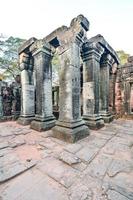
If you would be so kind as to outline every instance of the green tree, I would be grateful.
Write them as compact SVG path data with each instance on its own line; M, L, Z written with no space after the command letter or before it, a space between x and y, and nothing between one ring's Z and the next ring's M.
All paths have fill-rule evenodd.
M127 62L127 59L130 55L126 53L122 50L118 50L120 51L117 51L118 56L120 60L120 64L123 65Z
M6 38L2 35L0 37L0 77L3 79L7 79L5 78L11 79L15 78L16 75L20 73L20 71L18 65L18 49L22 44L25 40L24 39L16 38L12 37Z

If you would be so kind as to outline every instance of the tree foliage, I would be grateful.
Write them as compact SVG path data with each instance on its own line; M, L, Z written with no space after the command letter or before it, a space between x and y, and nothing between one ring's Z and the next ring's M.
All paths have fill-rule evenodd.
M15 78L16 75L20 73L18 65L18 49L21 44L26 40L18 38L12 37L7 38L2 35L0 37L0 78L3 79L11 79Z
M120 51L117 51L118 56L120 60L120 64L123 65L127 62L127 59L130 55L126 53L122 50L118 50Z

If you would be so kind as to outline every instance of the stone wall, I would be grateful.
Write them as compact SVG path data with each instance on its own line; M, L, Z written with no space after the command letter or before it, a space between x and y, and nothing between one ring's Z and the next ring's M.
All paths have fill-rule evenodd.
M117 115L119 116L132 117L133 115L133 56L129 57L126 64L122 66L120 66L117 72L116 88L116 103L115 103Z
M20 76L17 76L15 82L13 82L9 85L6 83L2 81L0 81L0 118L1 120L14 119L18 118L20 114L21 104L21 93L20 80Z

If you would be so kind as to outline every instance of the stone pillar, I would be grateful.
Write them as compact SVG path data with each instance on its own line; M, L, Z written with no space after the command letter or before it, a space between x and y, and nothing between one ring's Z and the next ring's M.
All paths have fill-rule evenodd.
M100 69L100 103L101 101L100 108L100 114L102 117L105 123L109 123L110 122L113 120L113 117L109 110L109 91L110 87L109 85L110 81L109 80L110 72L110 68L111 68L113 63L113 59L112 59L111 55L107 54L109 55L107 55L102 59Z
M122 95L122 94L124 91L124 82L122 82L122 73L121 66L120 66L117 71L116 77L115 90L115 103L116 117L119 118L117 117L122 117L122 116L124 113L124 101L123 103L124 99L121 97L125 95Z
M34 60L34 64L36 80L36 109L35 118L32 122L31 124L31 128L36 130L39 131L47 130L54 126L55 124L55 117L53 116L52 99L52 68L51 64L52 54L50 48L50 47L47 43L46 45L38 48L33 51Z
M31 123L30 122L34 119L35 113L35 92L33 76L33 62L31 58L27 54L23 53L20 56L20 60L21 78L21 114L18 120L18 124L19 123L23 125L27 125Z
M0 79L0 119L4 118L3 117L3 104L2 91L2 81Z
M77 42L73 42L68 48L67 50L62 53L59 57L60 61L60 66L59 82L60 86L59 91L59 118L57 122L56 121L56 125L53 129L53 135L56 137L72 143L84 137L89 134L89 131L87 126L85 126L85 122L82 120L81 115L80 93L80 47Z
M114 63L112 67L112 69L110 75L110 85L109 94L109 98L110 112L113 113L111 114L115 116L116 112L115 105L115 91L116 79L117 67L117 63Z
M104 122L99 114L99 87L100 69L100 59L102 54L104 50L100 45L92 44L92 46L87 46L87 50L83 50L82 56L83 60L83 118L88 126L92 129L97 129L104 126Z

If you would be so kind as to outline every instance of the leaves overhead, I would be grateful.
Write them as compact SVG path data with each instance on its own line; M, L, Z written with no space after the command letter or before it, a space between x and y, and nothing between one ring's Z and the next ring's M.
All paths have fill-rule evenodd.
M126 53L122 50L118 50L120 51L117 51L118 56L120 60L120 64L123 65L127 62L127 59L130 55Z
M3 79L11 79L15 78L16 75L20 73L20 71L18 65L18 49L22 44L25 40L24 39L16 38L12 37L6 38L2 35L0 37L0 78Z

